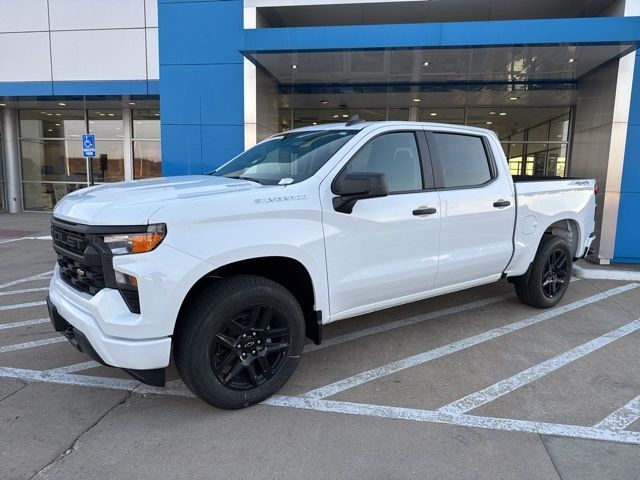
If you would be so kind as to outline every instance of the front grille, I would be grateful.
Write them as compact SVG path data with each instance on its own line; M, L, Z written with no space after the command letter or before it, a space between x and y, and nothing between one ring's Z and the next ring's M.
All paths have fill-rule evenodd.
M93 296L105 287L105 280L103 270L101 265L96 267L90 267L59 252L58 253L58 264L60 268L60 275L64 281L75 289Z
M53 241L53 244L65 250L83 256L86 248L91 243L91 237L84 233L76 232L56 226L51 226L51 233Z
M97 251L91 248L96 253L92 256L92 261L88 262L88 251L93 243L93 235L86 233L65 228L58 222L50 228L54 247L58 256L58 264L60 268L60 274L63 280L75 289L93 296L105 287L105 279L101 260Z
M63 281L75 289L93 296L106 287L120 291L124 302L132 313L140 313L140 303L138 291L129 289L117 284L113 267L112 254L102 242L102 237L107 234L126 233L137 233L146 232L147 225L133 226L92 226L73 223L53 218L51 231L54 249L57 254L60 274Z

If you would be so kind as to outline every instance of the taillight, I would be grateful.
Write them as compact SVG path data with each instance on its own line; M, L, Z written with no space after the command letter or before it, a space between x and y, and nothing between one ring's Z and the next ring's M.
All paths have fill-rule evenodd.
M596 184L594 187L594 194L596 195L600 193L600 189L599 185Z

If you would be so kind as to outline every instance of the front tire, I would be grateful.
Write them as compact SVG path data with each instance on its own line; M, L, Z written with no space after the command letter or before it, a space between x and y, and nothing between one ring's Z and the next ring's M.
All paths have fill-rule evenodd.
M514 286L517 297L525 304L538 308L549 308L555 306L563 297L568 287L572 270L572 255L567 241L562 238L551 235L544 235L532 264L527 283L516 282Z
M293 295L281 285L265 278L251 275L240 275L219 280L189 307L181 318L175 338L174 359L179 372L186 385L199 397L213 406L225 409L238 409L260 402L277 392L287 381L297 366L304 344L304 318L301 308Z

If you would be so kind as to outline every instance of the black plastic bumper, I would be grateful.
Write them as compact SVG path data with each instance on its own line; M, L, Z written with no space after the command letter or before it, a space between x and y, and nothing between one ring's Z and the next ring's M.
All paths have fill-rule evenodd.
M60 315L48 296L46 300L51 322L55 330L65 336L76 349L92 358L94 360L106 366L111 366L106 363L94 349L87 338L81 331L74 327ZM163 387L165 384L165 368L160 369L142 370L122 369L137 380L143 383L154 386Z

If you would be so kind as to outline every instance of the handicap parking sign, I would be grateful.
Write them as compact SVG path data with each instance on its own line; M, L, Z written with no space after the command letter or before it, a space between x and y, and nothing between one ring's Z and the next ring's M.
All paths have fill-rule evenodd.
M95 157L96 152L95 151L95 135L91 134L83 134L82 137L82 141L83 157Z

